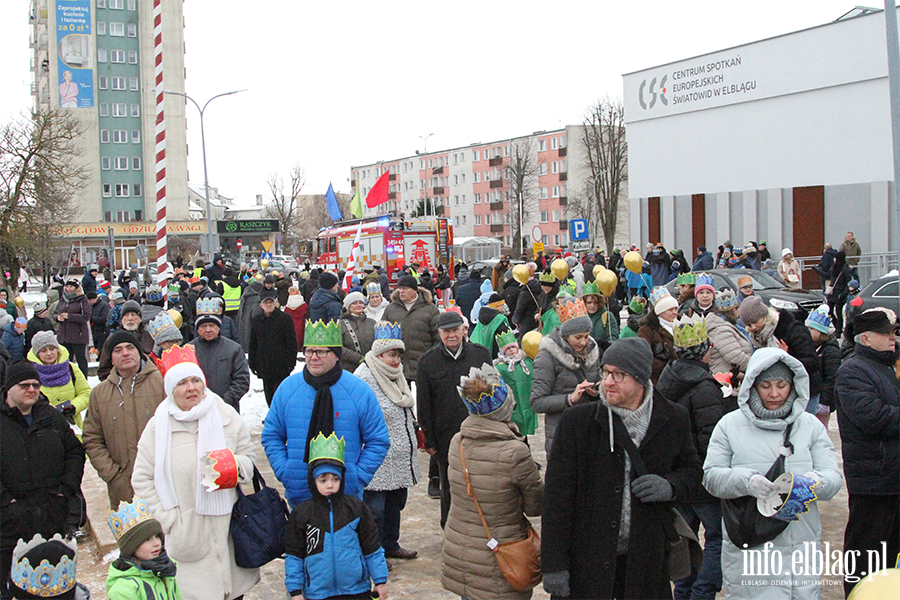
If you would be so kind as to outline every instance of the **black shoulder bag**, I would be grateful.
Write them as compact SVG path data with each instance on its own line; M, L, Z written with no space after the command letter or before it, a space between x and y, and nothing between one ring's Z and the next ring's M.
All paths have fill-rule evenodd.
M731 542L739 548L751 548L772 540L787 528L788 522L765 516L760 513L757 507L757 499L752 496L744 496L733 499L722 499L722 508L724 524ZM772 482L785 472L785 455L779 450L778 457L764 476ZM793 423L789 423L785 430L783 440L783 447L793 453L793 448L789 440Z
M243 568L256 568L284 555L284 544L286 528L289 512L285 501L276 490L267 486L258 469L254 466L253 484L255 493L246 496L239 485L235 488L238 497L233 507L230 528L233 542L236 565Z

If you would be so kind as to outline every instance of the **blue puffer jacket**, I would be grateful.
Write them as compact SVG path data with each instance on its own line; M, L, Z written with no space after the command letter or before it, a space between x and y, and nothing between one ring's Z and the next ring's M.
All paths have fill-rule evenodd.
M373 391L357 377L345 371L331 389L335 414L334 431L338 437L345 437L346 493L361 498L363 490L372 478L386 455L390 444L389 436L382 411ZM262 441L266 454L276 476L284 486L287 499L294 506L311 497L307 480L307 464L304 460L307 433L316 395L315 389L306 383L302 372L292 375L283 381L276 391L264 425Z
M9 323L2 331L2 335L0 339L10 356L8 363L10 364L24 360L25 356L24 351L24 333L19 333L16 329L14 323Z
M314 321L323 320L327 322L331 320L339 321L342 309L342 303L340 297L333 291L321 288L317 288L313 294L309 302L309 320Z

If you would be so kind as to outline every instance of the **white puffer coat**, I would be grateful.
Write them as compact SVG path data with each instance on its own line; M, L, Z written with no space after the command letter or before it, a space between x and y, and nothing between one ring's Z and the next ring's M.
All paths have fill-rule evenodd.
M704 468L703 484L713 496L729 499L749 495L749 479L756 474L765 475L778 456L787 423L793 423L790 440L794 452L786 457L785 470L800 475L814 471L821 482L816 491L818 501L831 499L840 490L842 479L835 456L834 447L825 429L813 415L804 411L808 400L809 379L802 364L781 349L766 348L755 351L751 359L738 398L739 409L724 416L717 425L710 441ZM792 572L794 551L803 556L808 542L818 549L822 531L817 502L811 502L809 511L801 515L770 543L768 556L780 555L782 567L780 574L762 576L744 574L744 551L730 541L727 531L723 531L722 566L727 599L814 600L820 598L820 577ZM778 361L784 362L794 373L793 384L798 393L791 412L785 419L763 420L753 415L748 404L750 390L759 374Z
M710 370L713 374L720 373L729 373L735 369L745 373L753 350L748 339L732 324L718 314L709 314L706 318L709 337L712 345L709 361Z

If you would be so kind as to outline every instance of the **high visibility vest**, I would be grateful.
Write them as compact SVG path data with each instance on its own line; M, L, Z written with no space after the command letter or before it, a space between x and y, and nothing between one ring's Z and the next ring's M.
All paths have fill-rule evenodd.
M232 287L223 281L221 283L223 290L223 296L225 307L224 311L234 311L239 310L241 293L242 290L240 286Z
M200 267L196 267L193 271L193 276L198 278L198 279L203 276L203 271L204 269Z

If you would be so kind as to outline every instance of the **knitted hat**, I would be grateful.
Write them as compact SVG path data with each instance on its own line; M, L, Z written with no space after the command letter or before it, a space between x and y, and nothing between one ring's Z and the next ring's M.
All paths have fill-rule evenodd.
M8 580L13 584L10 588L16 598L76 598L77 543L74 539L67 540L57 533L47 541L38 533L27 544L24 539L19 540L12 554L12 568Z
M394 323L382 321L376 324L374 332L374 340L371 349L374 355L377 356L389 350L396 349L401 351L405 351L405 345L402 339L402 332L400 323Z
M696 275L694 292L696 293L705 289L709 290L715 293L714 281L712 276L708 273L700 273Z
M47 310L48 307L46 301L38 301L34 306L34 314L37 315Z
M19 317L15 319L14 328L20 333L24 332L27 327L27 320L23 317Z
M768 315L768 308L760 297L756 296L749 296L742 301L740 308L740 317L745 325L749 325L758 321L764 318Z
M263 281L268 284L272 284L276 283L276 279L274 275L270 274L269 274L265 276Z
M34 334L31 341L31 348L36 357L45 347L54 347L58 350L60 347L54 331L41 331Z
M858 290L860 287L860 282L855 279L851 279L848 284L848 288L853 291ZM37 308L35 306L35 312L37 312Z
M418 285L417 280L412 275L406 275L399 278L398 282L397 287L404 287L416 290L418 289Z
M620 339L613 343L603 354L601 366L614 366L628 373L643 386L646 387L650 384L653 356L649 343L643 338L634 337Z
M34 380L41 381L35 365L30 361L19 361L8 366L7 369L4 389L8 390L17 384L27 380Z
M559 302L556 309L561 322L560 329L560 334L564 337L580 333L591 332L593 324L590 318L587 314L585 306L581 298L563 297Z
M779 360L758 374L754 380L754 384L767 381L775 380L791 382L792 384L794 377L794 372L787 364L780 360Z
M116 346L122 343L130 343L138 349L139 354L143 357L144 353L137 338L133 333L123 329L119 329L109 336L104 346L108 348L111 355Z
M323 272L319 277L319 287L325 289L329 290L333 288L338 282L337 276L332 273L328 272Z
M136 314L141 315L141 305L137 301L133 300L127 300L122 306L121 313L121 317L130 312L138 313Z
M154 517L152 513L143 500L136 498L131 502L120 502L117 510L109 512L108 525L114 536L120 550L120 556L133 557L138 548L153 535L159 535L164 544L165 537L161 525Z
M814 329L822 333L828 334L831 330L831 320L829 312L829 307L826 305L822 305L810 313L804 323L806 327Z
M156 344L160 345L165 342L173 341L180 344L184 341L181 333L171 316L166 311L162 311L152 320L147 325L147 329Z
M653 289L651 293L650 300L656 315L659 315L672 308L677 308L678 304L665 287L660 286Z
M366 299L364 295L360 292L351 292L344 297L343 304L344 309L349 311L351 304L355 302L361 302L365 303Z

